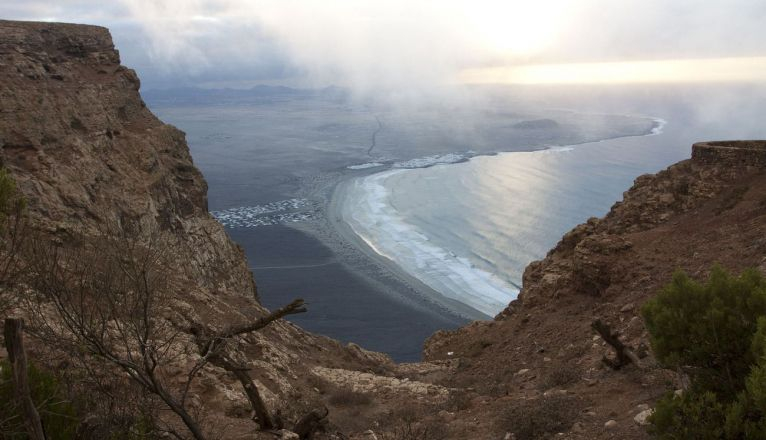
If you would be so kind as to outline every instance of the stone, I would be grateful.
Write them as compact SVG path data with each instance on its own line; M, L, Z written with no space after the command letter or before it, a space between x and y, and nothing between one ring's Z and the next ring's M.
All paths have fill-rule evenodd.
M365 430L367 431L364 431L362 435L363 435L365 440L378 440L378 438L374 432L375 431L369 430Z
M562 396L568 394L567 390L561 389L552 389L545 391L543 394L544 397L556 396L558 395Z
M628 303L621 307L620 312L624 313L632 311L635 307L633 303Z
M436 402L443 402L448 398L449 392L447 388L429 383L411 380L407 378L402 379L350 370L320 367L316 367L311 370L313 374L337 386L359 392L376 395L387 394L409 395L409 397L424 398Z
M442 410L438 412L438 416L441 418L449 421L454 419L456 414L445 410Z
M634 418L634 422L640 426L645 426L649 424L648 418L654 413L653 409L646 409L637 414Z
M605 428L610 430L615 428L618 426L618 422L612 419L613 420L608 420L604 425Z
M300 438L298 434L294 432L284 429L277 431L279 435L279 439L282 440L299 440Z

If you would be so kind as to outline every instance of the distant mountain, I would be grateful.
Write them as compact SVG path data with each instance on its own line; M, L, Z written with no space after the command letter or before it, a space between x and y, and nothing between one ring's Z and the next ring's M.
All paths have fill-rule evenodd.
M247 89L225 88L214 89L195 87L182 87L163 89L151 89L142 91L142 95L146 101L152 104L185 103L212 103L219 102L234 103L238 101L267 100L288 98L293 99L319 97L324 99L341 100L348 96L348 92L343 88L332 86L319 89L302 89L283 86L257 85Z

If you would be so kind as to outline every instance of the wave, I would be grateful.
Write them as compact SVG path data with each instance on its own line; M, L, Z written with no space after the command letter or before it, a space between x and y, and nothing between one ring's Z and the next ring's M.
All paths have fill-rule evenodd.
M518 294L518 289L496 275L476 267L468 259L435 245L416 227L406 222L391 205L389 190L385 187L385 180L406 170L398 169L375 174L351 181L346 188L340 214L351 229L377 253L393 262L404 271L446 297L463 303L489 316L493 316Z
M211 214L224 226L228 228L248 228L271 225L307 221L316 218L316 208L312 202L306 199L298 199L294 198L285 200L273 202L263 205L237 207L218 211L212 211Z
M646 135L648 136L652 136L661 134L664 132L664 128L668 123L668 121L664 119L656 117L651 117L655 125L654 126L651 130L649 134Z
M360 170L378 167L380 167L385 165L384 163L376 162L369 162L371 163L366 163L354 165L351 165L346 167L347 169L356 170Z
M464 153L450 153L438 155L434 155L417 158L401 162L393 163L392 168L408 169L419 168L425 168L436 165L445 164L451 164L464 162L476 155L472 150Z
M339 205L342 217L356 235L378 254L390 260L402 270L448 298L464 303L492 317L518 295L519 287L513 282L474 265L471 261L433 243L426 234L404 218L392 203L391 194L385 184L386 180L410 169L465 162L479 155L472 151L429 156L395 163L387 170L381 170L374 174L349 180ZM662 118L641 116L653 120L653 127L641 136L655 136L662 133L668 122ZM578 145L551 146L531 153L554 154L574 151ZM591 142L597 144L607 140Z

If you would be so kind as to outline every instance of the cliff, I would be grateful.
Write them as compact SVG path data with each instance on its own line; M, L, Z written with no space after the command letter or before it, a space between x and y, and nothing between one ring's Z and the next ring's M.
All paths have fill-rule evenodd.
M257 301L257 292L242 250L231 241L220 224L207 211L206 183L193 163L182 131L161 122L149 111L139 95L140 82L134 71L122 66L107 28L71 24L0 21L0 161L13 177L26 200L32 223L52 240L67 243L79 235L94 236L130 225L151 239L150 233L160 231L171 237L179 273L172 274L183 287L173 293L166 319L181 332L178 341L186 353L167 367L169 383L183 379L189 363L199 358L190 330L199 323L218 330L234 323L249 322L267 312ZM237 343L272 412L280 411L288 424L322 397L315 387L309 385L314 367L368 370L386 364L387 358L310 334L285 321L278 321L263 331L237 338ZM190 399L192 410L205 414L205 426L226 438L253 437L256 426L251 419L244 393L236 380L222 368L207 365L192 390ZM47 350L39 345L33 350L42 358Z
M307 409L325 405L330 409L330 423L322 438L372 438L473 439L526 438L523 429L546 424L567 439L647 438L639 416L669 387L680 387L674 374L657 367L646 348L647 336L638 313L641 304L670 279L672 271L680 267L694 276L704 276L714 262L736 271L752 265L766 270L766 142L760 141L696 143L691 158L655 175L642 175L603 219L592 219L568 232L543 260L530 264L525 272L522 293L495 319L436 334L426 343L423 363L394 365L386 357L308 333L284 321L234 341L270 407L288 422ZM219 329L264 315L242 252L207 211L205 181L194 166L182 132L158 120L141 101L137 74L122 66L107 29L91 26L0 21L0 158L27 199L32 222L52 239L64 243L79 234L99 237L108 225L140 225L139 231L161 230L172 237L182 288L173 292L170 311L161 317L179 331L180 355L166 369L168 384L174 384L197 358L191 330L196 323ZM204 430L219 438L275 438L272 434L256 432L243 391L229 372L208 364L191 390L190 407L203 419ZM632 366L616 371L606 368L600 359L611 350L589 327L595 318L608 322L642 358L643 370ZM32 359L47 360L45 346L33 343ZM52 360L42 367L54 370L67 364Z

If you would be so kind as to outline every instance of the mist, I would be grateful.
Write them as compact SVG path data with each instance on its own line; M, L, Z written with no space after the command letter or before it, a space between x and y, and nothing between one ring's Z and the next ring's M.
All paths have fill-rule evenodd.
M482 0L425 2L352 0L267 0L256 2L241 0L167 0L121 0L109 3L81 0L52 3L34 0L18 4L0 4L0 17L9 19L61 21L95 24L110 27L125 64L137 69L147 89L184 85L207 87L247 87L257 84L280 84L302 87L342 86L361 96L439 96L455 89L462 70L489 67L561 63L766 56L766 3L756 0L599 1L542 0L535 2Z

